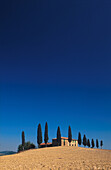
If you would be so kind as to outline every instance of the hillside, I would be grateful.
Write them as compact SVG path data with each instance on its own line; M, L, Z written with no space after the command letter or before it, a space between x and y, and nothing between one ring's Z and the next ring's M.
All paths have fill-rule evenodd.
M17 152L9 151L2 151L1 153L0 151L0 156L7 155L11 155L16 153Z
M69 168L73 170L74 169L111 169L111 150L91 149L82 148L78 147L53 147L51 148L47 148L37 149L26 151L16 154L12 155L8 155L0 157L0 169L4 170L5 169L9 169L7 170L14 169L12 170L17 169L21 170L23 169L27 170L29 169L34 170L45 169L43 170L51 169L55 169L64 170L69 169Z

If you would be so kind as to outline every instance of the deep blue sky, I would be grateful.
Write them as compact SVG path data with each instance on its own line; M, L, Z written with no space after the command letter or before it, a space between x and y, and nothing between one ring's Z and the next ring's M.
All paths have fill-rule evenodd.
M36 144L36 137L37 125L41 122L43 135L44 137L44 129L45 123L47 120L49 128L49 142L54 137L56 137L57 126L60 125L62 136L67 136L68 126L70 125L72 129L73 138L77 138L79 130L82 135L86 134L86 137L90 139L94 138L94 140L97 138L104 141L104 148L111 149L111 66L111 0L95 0L91 1L87 0L54 1L50 0L38 1L25 1L21 0L17 1L11 1L5 0L0 3L0 150L16 150L18 145L21 143L21 133L24 129L26 136L26 141L30 140L32 142Z

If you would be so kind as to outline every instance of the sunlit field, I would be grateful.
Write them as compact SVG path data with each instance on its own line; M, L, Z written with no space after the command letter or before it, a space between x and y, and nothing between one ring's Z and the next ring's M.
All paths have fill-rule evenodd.
M35 149L22 152L17 154L6 156L1 156L0 159L0 169L3 170L10 170L19 169L29 170L27 169L33 170L37 170L42 169L46 170L48 169L52 170L55 169L59 170L76 169L109 169L107 170L111 169L111 150L93 149L84 148L76 147L53 147L49 148Z

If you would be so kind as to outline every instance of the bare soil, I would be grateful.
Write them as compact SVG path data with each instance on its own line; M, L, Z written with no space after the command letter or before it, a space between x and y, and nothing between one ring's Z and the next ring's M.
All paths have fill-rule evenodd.
M111 150L93 149L89 148L73 147L68 147L64 146L66 147L55 147L47 148L35 149L26 151L16 154L12 155L2 156L0 158L0 170L42 170L54 170L52 169L59 170L84 170L88 169L92 170L96 169L105 170L111 170Z

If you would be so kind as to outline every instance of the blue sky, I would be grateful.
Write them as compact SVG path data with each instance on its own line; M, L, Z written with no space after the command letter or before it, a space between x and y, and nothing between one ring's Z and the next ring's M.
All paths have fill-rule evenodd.
M111 141L111 47L111 24L110 20L111 16L111 1L70 1L71 2L63 1L23 1L15 2L6 0L0 4L0 21L1 25L0 30L0 150L16 150L18 145L21 143L21 133L24 129L27 142L29 140L36 144L36 133L38 124L41 123L43 135L44 137L44 132L45 122L48 121L49 131L49 142L54 137L56 137L57 126L60 125L62 136L67 136L68 130L68 126L70 125L72 129L73 138L77 138L79 130L83 136L85 133L87 138L92 139L92 138L102 140L104 141L104 148L111 149L110 139Z

